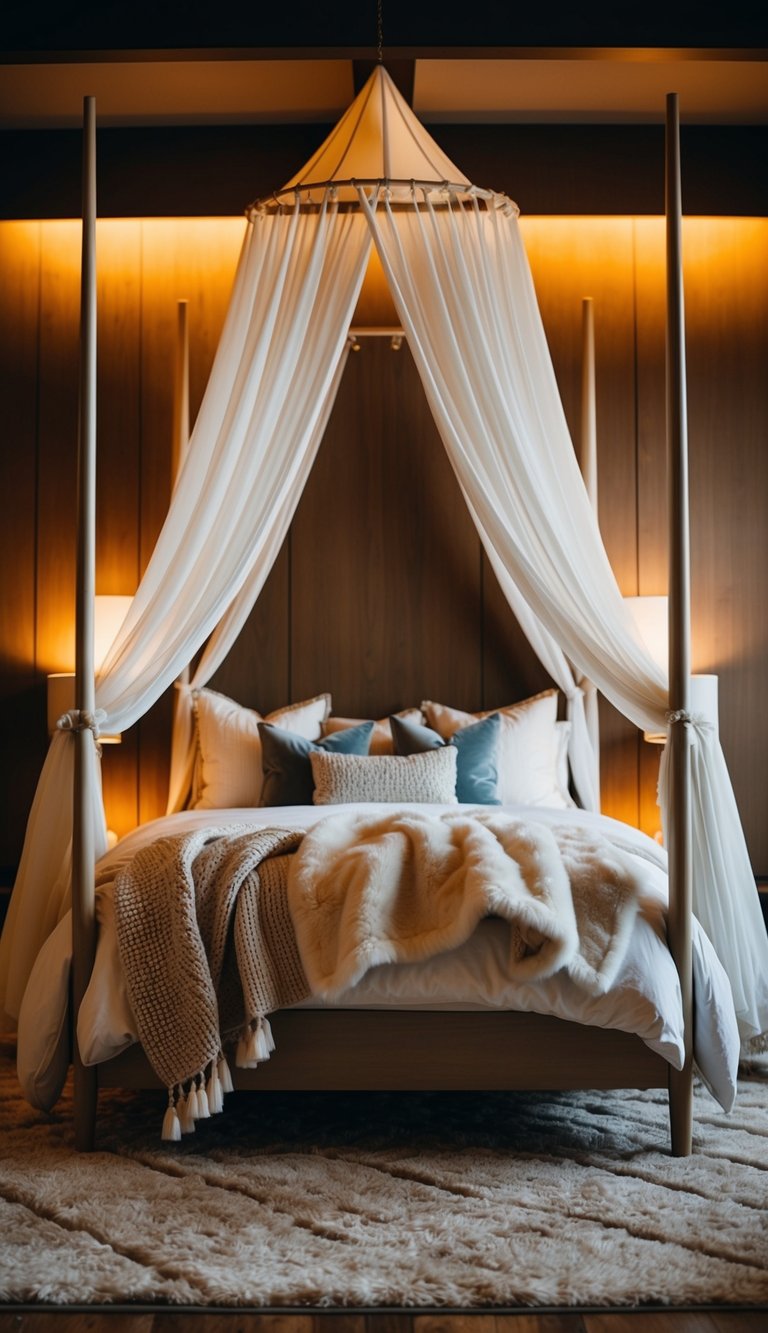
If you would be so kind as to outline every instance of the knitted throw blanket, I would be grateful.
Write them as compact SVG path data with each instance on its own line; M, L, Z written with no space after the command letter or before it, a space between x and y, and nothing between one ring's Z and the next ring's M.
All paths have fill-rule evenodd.
M249 1068L268 1058L274 1046L266 1014L306 998L309 990L296 946L286 895L288 860L302 838L301 832L229 826L162 838L140 850L114 880L118 946L128 994L141 1042L154 1070L168 1088L169 1098L162 1138L177 1139L194 1129L195 1121L223 1108L223 1093L233 1088L222 1046L238 1038L237 1065Z

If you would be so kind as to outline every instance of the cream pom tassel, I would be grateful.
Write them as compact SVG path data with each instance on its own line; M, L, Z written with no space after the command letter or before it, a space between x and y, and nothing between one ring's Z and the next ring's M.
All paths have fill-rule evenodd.
M187 1096L186 1103L187 1115L195 1122L199 1117L198 1100L195 1080L193 1077Z
M170 1087L168 1093L168 1106L166 1110L162 1126L161 1139L168 1142L176 1142L181 1140L182 1134L179 1118L176 1110L174 1098L174 1088Z
M219 1057L217 1070L221 1088L222 1100L224 1095L234 1091L234 1087L230 1069L226 1058L222 1051Z
M181 1134L195 1133L195 1117L192 1109L191 1102L192 1092L187 1096L181 1095L177 1105L177 1110L180 1122ZM196 1098L194 1105L196 1110Z
M267 1020L259 1017L255 1028L252 1027L247 1040L246 1052L248 1063L252 1065L256 1065L269 1059L271 1051L274 1047L274 1042L270 1046L271 1032Z
M214 1060L211 1066L211 1071L206 1088L206 1092L209 1109L212 1116L223 1112L223 1095L216 1061Z
M205 1119L210 1118L210 1110L205 1085L204 1074L199 1075L199 1082L196 1090L197 1102L198 1106L197 1115L198 1119Z

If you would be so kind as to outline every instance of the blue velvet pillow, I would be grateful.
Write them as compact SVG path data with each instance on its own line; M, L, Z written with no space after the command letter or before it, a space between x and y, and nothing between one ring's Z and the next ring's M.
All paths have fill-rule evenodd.
M497 793L498 781L497 754L500 734L501 720L499 713L494 713L457 731L450 741L446 741L430 728L394 716L390 717L395 754L404 755L419 753L451 744L457 749L457 772L456 795L460 803L498 805L500 801Z
M309 755L314 749L348 754L367 755L374 721L367 721L353 728L337 732L316 743L269 723L259 722L258 727L262 749L263 785L260 802L261 807L312 804L314 785Z

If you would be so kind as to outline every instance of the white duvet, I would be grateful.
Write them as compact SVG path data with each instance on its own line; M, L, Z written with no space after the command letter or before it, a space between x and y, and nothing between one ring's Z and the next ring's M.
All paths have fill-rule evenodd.
M684 1050L679 982L665 937L666 853L647 836L611 818L582 811L535 809L535 819L552 824L575 823L594 830L639 861L644 873L641 902L624 961L614 985L603 995L591 995L562 972L548 979L522 983L508 976L506 937L502 921L488 917L463 946L416 964L379 964L335 1002L336 1007L428 1009L513 1009L553 1015L562 1019L635 1033L675 1068L682 1067ZM247 822L256 826L307 828L330 814L360 809L369 814L393 808L370 806L298 807L216 811L188 811L153 821L128 835L99 863L97 905L99 936L94 972L78 1017L77 1029L81 1055L87 1065L110 1059L138 1039L119 964L112 892L114 876L121 865L151 839L204 826ZM30 979L20 1017L18 1071L26 1097L36 1105L49 1105L56 1099L62 1068L62 1045L70 931L66 918L46 943ZM729 982L708 938L694 920L695 1058L703 1081L726 1111L735 1099L739 1039ZM529 807L503 807L511 814L531 821ZM456 807L412 806L429 814L456 811ZM315 999L305 1007L320 1007Z

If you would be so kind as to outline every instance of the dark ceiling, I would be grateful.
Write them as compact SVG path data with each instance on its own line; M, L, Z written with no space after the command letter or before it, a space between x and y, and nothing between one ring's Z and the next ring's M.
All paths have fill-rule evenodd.
M295 0L289 5L249 1L188 0L169 4L159 0L134 0L116 5L99 0L41 5L5 0L2 19L2 50L5 54L108 50L299 49L307 51L352 50L371 53L377 44L377 0L338 0L333 5L317 0ZM380 0L384 51L541 47L630 46L758 49L768 45L768 5L758 4L655 3L649 0L637 5L573 3L523 6L507 0L479 0L463 6L419 0Z

